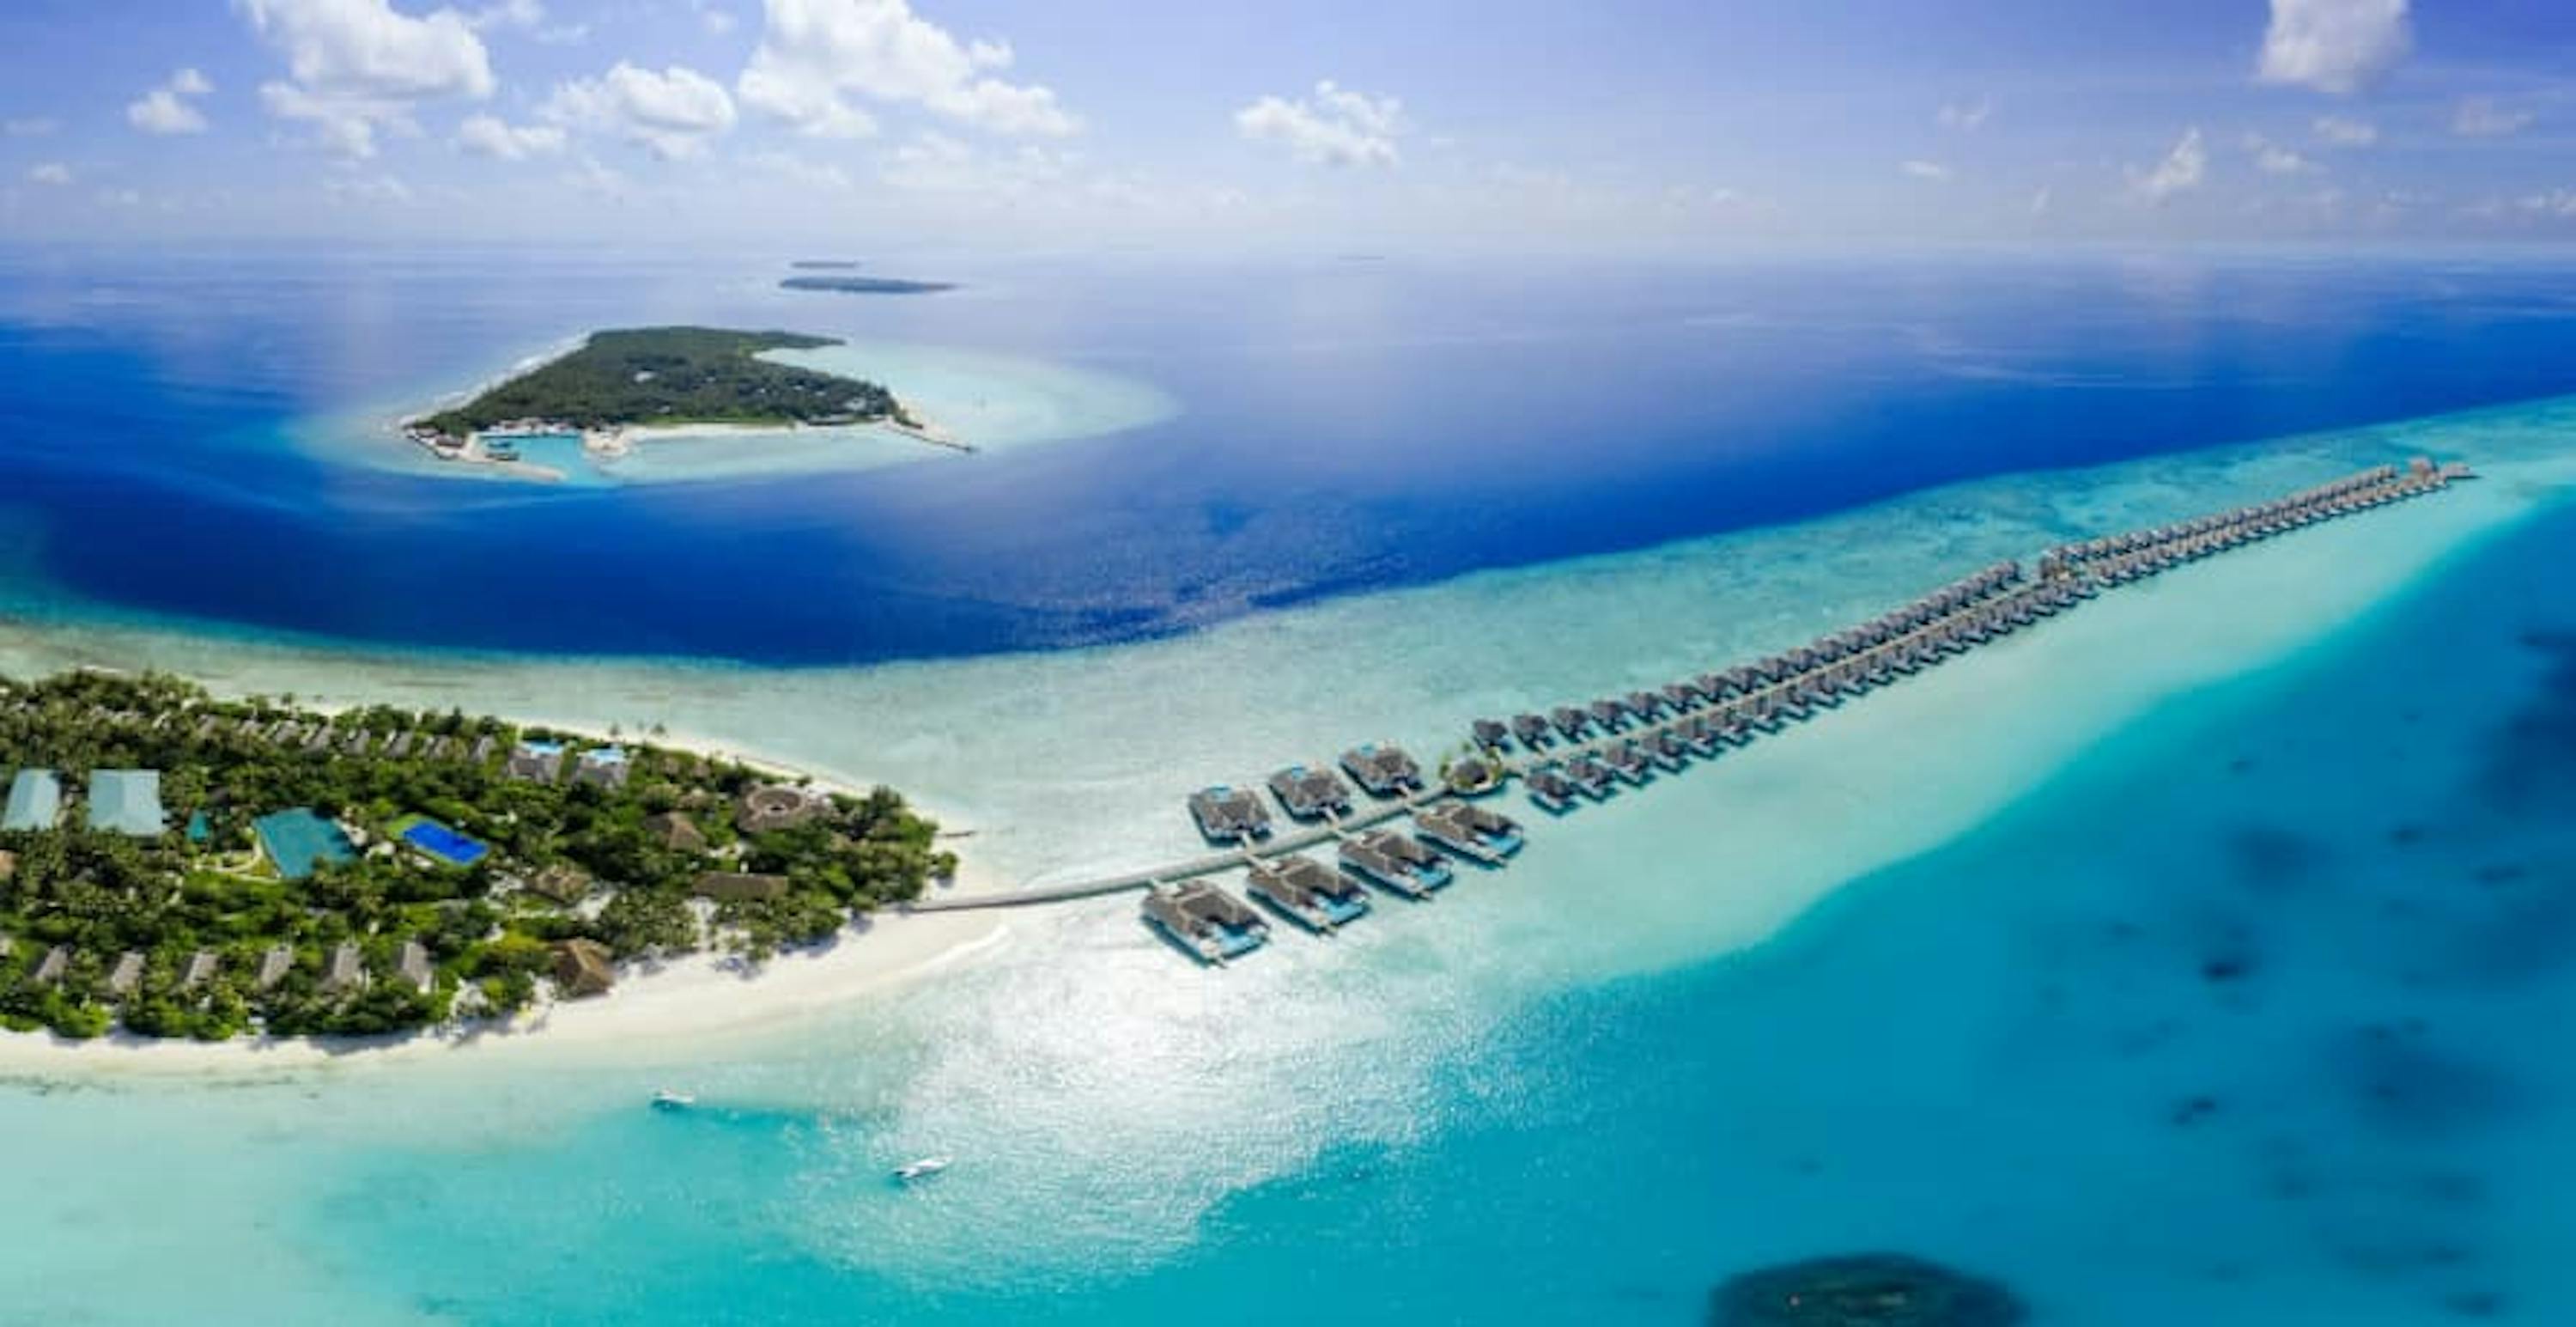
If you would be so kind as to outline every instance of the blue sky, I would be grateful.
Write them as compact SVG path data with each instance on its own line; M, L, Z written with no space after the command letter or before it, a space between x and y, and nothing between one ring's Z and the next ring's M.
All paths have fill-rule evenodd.
M461 0L11 0L0 23L0 226L25 236L764 239L1345 248L1437 243L1509 250L1687 250L1788 242L2576 240L2576 7L2528 0L1984 0L1399 0Z

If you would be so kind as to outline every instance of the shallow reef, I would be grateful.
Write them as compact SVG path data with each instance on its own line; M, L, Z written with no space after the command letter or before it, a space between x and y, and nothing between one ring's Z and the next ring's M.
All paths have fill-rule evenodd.
M1904 1254L1872 1253L1823 1257L1751 1271L1726 1280L1712 1293L1710 1327L2009 1327L2026 1321L2026 1308L2006 1286Z

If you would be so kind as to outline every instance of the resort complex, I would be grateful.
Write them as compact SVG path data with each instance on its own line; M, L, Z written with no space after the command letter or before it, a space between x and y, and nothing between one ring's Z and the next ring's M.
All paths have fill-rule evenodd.
M1412 901L1429 900L1456 879L1451 863L1496 868L1522 845L1519 825L1478 801L1517 781L1537 809L1558 815L1704 763L2062 613L2109 589L2307 526L2442 490L2469 471L2418 457L2405 467L2382 466L2274 500L2171 525L2049 548L2028 567L2011 561L1984 568L1875 618L1768 657L1586 702L1472 722L1469 744L1426 786L1416 760L1390 743L1357 746L1337 761L1362 792L1330 769L1300 764L1283 767L1265 781L1273 800L1297 828L1278 831L1258 790L1219 784L1189 796L1185 805L1203 837L1224 851L1161 867L1004 896L943 900L923 908L1006 906L1143 889L1144 919L1194 958L1216 965L1253 951L1270 936L1261 914L1212 880L1240 869L1251 897L1309 932L1329 934L1365 911L1359 884ZM1302 854L1325 846L1334 853L1332 867Z
M935 829L884 788L862 797L825 791L738 763L665 747L514 727L497 719L374 708L329 714L279 700L223 700L168 676L80 672L0 688L0 1022L87 1037L117 1026L138 1034L222 1039L239 1034L382 1033L523 1009L547 990L573 997L608 990L620 961L721 945L756 956L832 935L857 912L909 899L955 863L932 847Z

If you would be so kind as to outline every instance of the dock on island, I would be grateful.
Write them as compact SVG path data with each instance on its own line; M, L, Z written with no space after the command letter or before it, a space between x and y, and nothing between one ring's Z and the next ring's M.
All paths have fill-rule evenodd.
M1241 869L1254 896L1311 931L1325 934L1357 916L1330 915L1321 900L1365 901L1360 882L1420 900L1456 879L1444 853L1487 868L1500 867L1523 843L1520 825L1481 802L1516 781L1540 810L1554 817L1714 759L2054 617L2102 594L2177 567L2324 522L2438 492L2472 475L2467 466L2417 457L2405 466L2380 466L2275 499L2176 523L2051 547L2028 566L2012 560L1985 567L1864 622L1778 654L1611 697L1471 722L1468 756L1444 764L1440 778L1426 782L1413 758L1388 742L1354 747L1338 763L1372 798L1355 804L1348 784L1331 770L1293 764L1269 776L1268 789L1298 827L1276 834L1257 790L1217 785L1191 795L1185 804L1205 837L1232 850L1135 871L1004 893L922 900L908 906L923 912L1030 906L1144 890L1144 919L1210 965L1255 949L1268 934L1259 912L1208 880ZM1328 845L1339 871L1301 853ZM1419 837L1390 826L1406 816Z

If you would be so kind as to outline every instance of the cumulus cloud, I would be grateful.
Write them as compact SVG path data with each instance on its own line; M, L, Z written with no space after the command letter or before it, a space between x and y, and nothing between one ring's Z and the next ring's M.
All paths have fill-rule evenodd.
M1899 168L1902 173L1913 178L1935 182L1945 182L1953 178L1954 172L1948 166L1932 161L1916 159L1902 162Z
M964 42L914 14L906 0L766 0L766 25L759 45L736 85L744 105L818 136L855 137L875 132L875 118L851 98L922 108L971 127L1004 134L1064 137L1080 127L1047 87L1009 82L991 75L1015 62L1008 44L983 40Z
M144 132L164 135L201 133L207 128L207 120L192 100L205 97L213 91L212 84L195 68L181 68L167 81L127 106L126 115L130 124Z
M1076 165L1072 155L1035 144L1023 144L1013 149L984 150L948 135L924 132L897 149L881 174L885 184L923 193L961 193L973 195L1020 194L1063 185Z
M2412 45L2407 0L2270 0L2270 20L2261 52L2257 76L2266 82L2305 86L2337 95L2359 91L2404 58Z
M0 121L0 132L11 138L27 138L48 136L58 131L60 127L59 121L50 117L37 116L16 118Z
M73 174L66 164L59 162L44 162L31 167L25 177L32 183L49 186L67 186L72 182Z
M2206 177L2207 155L2201 132L2197 127L2187 130L2165 157L2150 170L2131 172L2132 185L2139 195L2151 203L2161 204L2175 195L2198 188Z
M2451 129L2454 134L2466 137L2495 137L2511 135L2529 126L2535 118L2531 113L2504 107L2485 97L2468 97L2458 103L2452 118Z
M2343 117L2321 116L2313 122L2313 130L2320 139L2332 145L2346 147L2363 147L2376 144L2380 132L2374 123Z
M501 29L535 30L545 21L546 13L542 0L498 0L468 15L466 19L469 26L479 31Z
M1939 108L1937 119L1942 128L1973 132L1982 127L1992 113L1992 104L1988 99L1980 98L1972 102L1945 104Z
M1391 96L1372 96L1325 80L1318 83L1311 98L1290 99L1267 95L1235 113L1237 131L1247 140L1285 145L1299 162L1316 165L1345 166L1395 166L1400 160L1398 140L1408 129L1400 100Z
M237 0L258 35L287 58L290 79L262 84L260 96L271 116L312 126L324 144L345 157L372 157L379 129L417 132L409 112L423 102L452 97L479 99L490 96L495 86L487 51L466 17L446 7L417 18L395 11L388 0Z
M559 153L566 146L567 134L562 127L551 125L514 126L493 115L474 115L460 123L456 138L458 146L471 153L501 160L516 161Z
M2261 135L2249 133L2242 140L2243 149L2253 158L2258 169L2268 174L2287 175L2311 173L2321 169L2317 164L2293 150L2270 141Z
M734 103L721 85L694 70L675 65L658 72L620 62L601 77L559 84L541 110L545 118L558 126L619 136L642 145L666 160L696 156L711 139L731 129L737 120Z
M2561 188L2528 196L2519 201L2519 206L2526 212L2558 219L2576 219L2576 189Z

